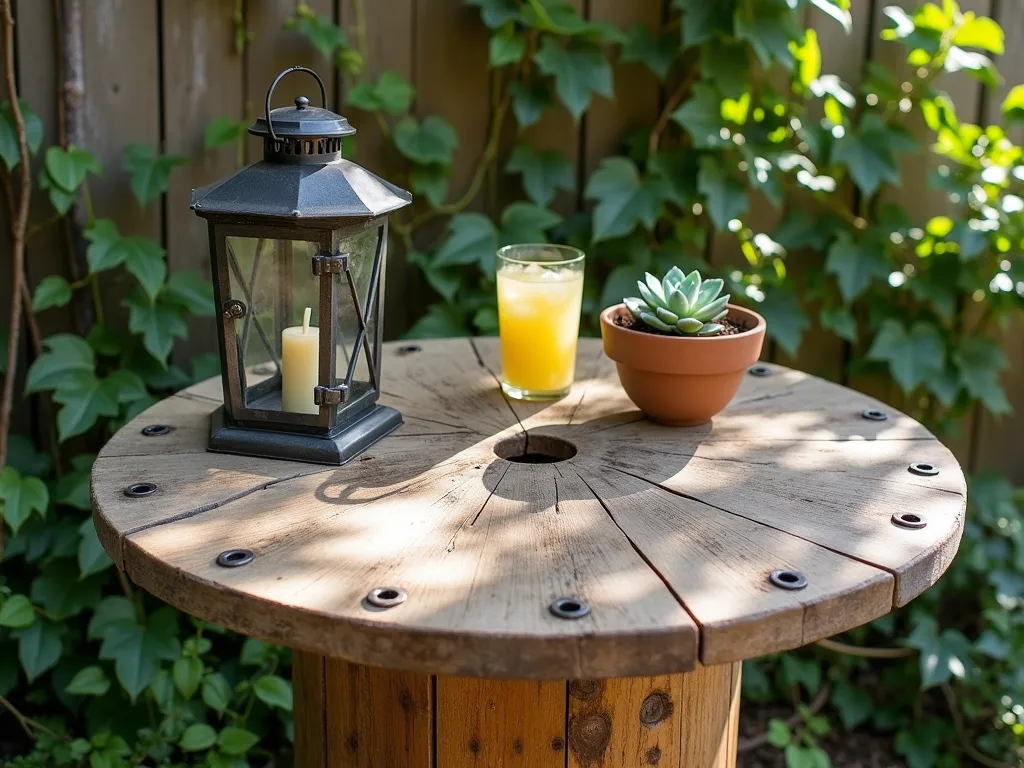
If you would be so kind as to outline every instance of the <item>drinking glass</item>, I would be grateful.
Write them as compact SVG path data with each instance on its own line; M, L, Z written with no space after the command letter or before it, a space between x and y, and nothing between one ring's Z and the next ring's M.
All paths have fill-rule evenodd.
M502 359L501 387L508 396L522 400L555 400L567 394L573 382L582 300L585 253L570 246L539 244L515 244L498 249L497 289L499 324Z

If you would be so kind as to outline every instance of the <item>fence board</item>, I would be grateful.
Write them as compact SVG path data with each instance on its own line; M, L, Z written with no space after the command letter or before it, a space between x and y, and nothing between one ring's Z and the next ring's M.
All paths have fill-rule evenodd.
M1016 317L1003 337L1003 349L1010 366L1001 381L1014 411L1012 415L997 419L986 411L981 411L972 442L972 471L995 470L1005 473L1014 483L1024 484L1024 452L1020 436L1020 429L1024 415L1024 318ZM1004 0L996 6L996 19L1003 26L1007 39L1006 54L997 61L1006 81L999 90L989 94L983 118L988 123L1001 123L1001 104L1010 88L1015 85L1024 69L1024 49L1017 42L1024 39L1024 5L1014 0Z
M189 190L211 183L237 169L239 146L234 144L209 151L203 149L204 128L214 117L225 116L237 119L244 117L243 103L242 58L234 52L232 14L235 0L178 0L164 4L162 24L165 152L188 156L189 162L172 174L167 197L167 243L169 270L193 269L210 278L207 224L189 209ZM184 366L195 354L217 352L215 318L190 318L188 339L176 345L175 360Z
M414 0L392 0L386 4L361 0L365 16L366 58L366 77L374 81L382 72L390 70L398 73L408 82L414 82ZM410 326L422 310L422 301L413 300L419 284L414 267L407 264L406 256L396 238L392 237L389 246L385 290L385 336L393 339ZM349 116L357 130L355 161L388 179L399 180L399 157L372 116L346 106L341 113ZM338 0L340 7L340 20L354 46L360 35L354 1Z

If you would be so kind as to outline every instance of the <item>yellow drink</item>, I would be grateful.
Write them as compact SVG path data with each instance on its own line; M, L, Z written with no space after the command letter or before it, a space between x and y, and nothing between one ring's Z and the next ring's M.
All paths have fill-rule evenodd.
M583 255L576 250L577 262L567 262L563 250L545 246L531 246L562 261L524 263L520 253L516 260L501 259L497 277L497 294L502 357L502 385L505 392L518 399L551 399L564 396L572 386L582 299L583 275Z

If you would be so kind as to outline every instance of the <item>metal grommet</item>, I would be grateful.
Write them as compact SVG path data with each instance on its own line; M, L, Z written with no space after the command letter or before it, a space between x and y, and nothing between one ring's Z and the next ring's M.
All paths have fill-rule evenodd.
M861 413L861 417L867 420L878 421L884 421L888 419L888 414L880 409L870 408L862 411Z
M891 522L898 527L910 529L919 529L924 528L927 524L927 522L920 514L903 512L901 513L894 513L891 518Z
M749 374L756 377L766 377L772 375L772 371L769 367L762 365L756 365L748 369Z
M377 607L384 608L390 608L401 604L405 602L407 598L407 594L405 590L397 587L379 587L370 591L366 597L367 602Z
M220 553L216 559L216 564L222 567L231 568L247 565L254 560L254 554L251 550L245 549L232 549Z
M590 607L585 601L579 598L571 597L562 597L553 601L550 606L550 611L554 616L565 619L576 619L584 617L590 613Z
M422 348L419 345L411 344L399 346L398 349L398 353L401 355L405 355L415 353L421 351Z
M140 431L144 436L151 437L163 436L169 434L171 430L171 426L160 424L153 424L145 427Z
M792 590L798 590L807 587L807 581L803 574L797 571L779 569L771 572L769 576L770 582L775 586L783 589Z
M934 464L923 462L916 462L909 465L908 470L910 473L921 476L934 476L939 474L939 470Z
M131 498L145 497L154 494L158 489L157 485L150 482L141 482L139 483L134 483L126 487L123 491L124 495Z

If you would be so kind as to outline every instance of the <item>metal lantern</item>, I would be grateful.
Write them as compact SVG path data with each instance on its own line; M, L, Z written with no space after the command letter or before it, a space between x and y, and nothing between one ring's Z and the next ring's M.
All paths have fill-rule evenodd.
M313 70L294 66L278 75L267 94L264 113L248 130L263 139L264 159L192 195L192 210L208 221L218 324L225 406L214 414L209 449L213 451L332 464L342 464L402 424L399 412L378 404L387 241L387 214L412 202L410 194L342 157L342 138L356 133L345 118L327 110L325 85ZM270 110L271 96L282 77L297 70L310 74L319 84L323 108L312 107L304 96L294 99L294 106Z

